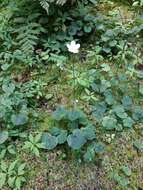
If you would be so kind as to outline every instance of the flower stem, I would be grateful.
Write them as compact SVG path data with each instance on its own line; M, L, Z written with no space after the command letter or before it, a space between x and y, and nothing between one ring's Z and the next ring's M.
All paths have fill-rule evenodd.
M76 79L75 66L75 60L72 60L72 68L73 82L73 110L77 109L76 108Z

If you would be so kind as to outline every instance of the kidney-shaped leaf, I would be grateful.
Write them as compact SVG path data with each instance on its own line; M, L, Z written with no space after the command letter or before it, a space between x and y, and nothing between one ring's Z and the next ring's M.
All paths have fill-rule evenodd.
M73 134L69 135L67 139L68 144L71 148L75 150L79 149L86 143L86 139L83 134L79 129L75 129L73 132Z
M22 125L26 124L28 122L28 118L27 114L21 113L13 115L12 114L11 120L12 122L15 126Z
M112 130L116 128L117 120L114 118L109 116L105 116L107 117L104 117L102 123L103 127L107 130Z
M87 140L91 140L95 139L96 135L95 134L95 126L91 125L88 126L84 128L82 128L83 134Z
M61 133L57 136L58 144L62 144L66 142L67 138L67 131L65 130L61 130Z
M42 142L44 146L45 149L50 150L54 149L57 145L58 143L58 141L56 137L49 134L49 133L46 132L42 134Z

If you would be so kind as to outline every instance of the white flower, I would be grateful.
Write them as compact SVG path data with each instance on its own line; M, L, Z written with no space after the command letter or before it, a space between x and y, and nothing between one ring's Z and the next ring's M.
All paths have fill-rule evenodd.
M76 42L75 41L71 41L71 43L70 44L66 44L67 47L69 52L74 53L78 53L79 52L80 44L76 44Z

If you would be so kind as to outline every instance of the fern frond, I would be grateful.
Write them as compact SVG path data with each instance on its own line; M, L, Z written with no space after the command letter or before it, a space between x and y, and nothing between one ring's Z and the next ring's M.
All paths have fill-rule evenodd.
M46 11L48 14L49 11L50 3L55 3L55 4L63 6L68 0L39 0L39 1L41 5ZM73 3L75 0L72 0Z
M39 34L42 32L44 32L44 28L38 23L36 23L36 15L31 15L27 18L19 18L15 19L15 24L18 25L18 28L15 29L14 32L17 36L16 39L17 45L25 54L29 54L33 52L37 43L39 39ZM37 16L38 18L38 15Z
M48 14L49 10L49 2L46 0L39 0L41 5L46 11Z

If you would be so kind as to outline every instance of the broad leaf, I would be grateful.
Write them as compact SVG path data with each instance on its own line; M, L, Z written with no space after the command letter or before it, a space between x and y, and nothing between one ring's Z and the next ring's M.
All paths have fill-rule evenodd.
M58 108L57 108L55 112L53 114L53 118L58 121L62 120L62 119L66 118L67 114L67 112L65 108L64 107L60 107Z
M14 115L12 115L11 120L13 124L13 125L17 126L26 124L28 122L28 118L27 114L21 113L20 114Z
M105 112L106 112L107 108L106 104L104 103L106 102L99 102L101 103L97 103L93 108L93 109L92 113L94 117L95 115L95 119L98 121L102 120L103 117Z
M114 106L113 110L119 118L123 119L127 117L127 114L126 114L123 106L121 105L116 105L118 106Z
M97 154L100 154L104 152L105 150L105 145L101 142L95 142L94 145L94 149Z
M123 165L122 170L125 174L125 175L129 177L130 175L131 177L131 173L132 173L130 168L128 166L124 166Z
M124 127L131 128L134 124L135 123L133 119L129 117L128 117L124 119L123 122Z
M87 140L91 140L95 139L96 135L95 134L95 126L91 125L90 125L86 127L81 129L83 132L83 134Z
M143 119L143 108L139 106L135 106L137 107L134 107L132 116L135 121L137 121Z
M58 141L56 137L49 134L49 133L46 132L42 134L42 142L44 146L45 149L50 150L54 149L57 145L58 143Z
M81 131L82 130L76 129L73 131L73 134L69 135L67 139L68 144L71 148L75 150L79 149L86 143L86 139Z
M8 138L8 132L6 131L1 131L0 134L0 144L3 144Z
M132 103L133 105L132 98L128 96L124 96L122 100L122 103L125 109L131 109Z
M0 188L1 188L5 185L6 181L6 174L4 173L0 173Z
M134 146L138 151L143 152L143 144L140 140L136 140L136 142L135 140L133 144Z
M110 116L106 116L105 118L104 116L102 123L103 127L107 130L111 130L115 129L117 124L117 120L114 118Z
M66 142L67 138L67 131L65 130L61 130L60 134L57 136L58 144L62 144Z
M12 83L8 83L10 84L4 84L2 87L3 91L8 95L12 94L13 93L15 89L15 85Z

